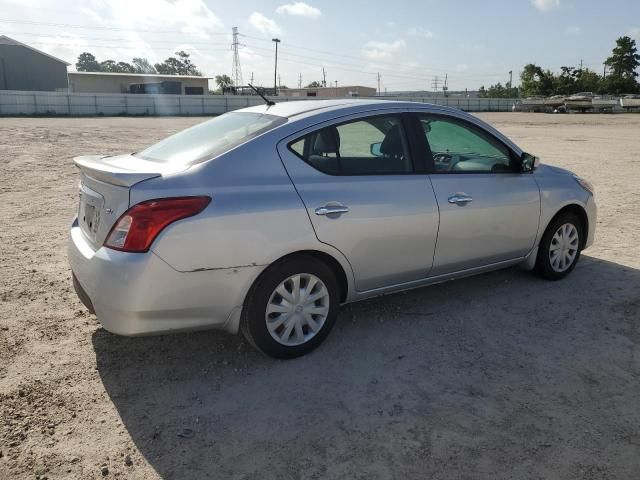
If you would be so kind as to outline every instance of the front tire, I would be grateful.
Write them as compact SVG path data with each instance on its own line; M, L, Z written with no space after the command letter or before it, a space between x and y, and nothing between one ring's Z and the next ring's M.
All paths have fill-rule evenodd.
M577 216L571 213L563 213L554 218L547 228L540 243L535 268L536 273L549 280L558 280L567 276L575 267L579 259L583 242L583 233L582 224Z
M249 342L262 352L275 358L294 358L309 353L324 341L334 324L338 313L340 293L337 280L331 268L311 255L297 255L270 266L258 279L247 296L240 325L242 333Z

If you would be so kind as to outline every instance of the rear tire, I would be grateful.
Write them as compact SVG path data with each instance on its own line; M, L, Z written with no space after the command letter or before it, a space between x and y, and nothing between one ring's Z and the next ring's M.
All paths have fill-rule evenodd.
M574 214L566 212L561 214L554 218L547 228L540 242L534 271L544 278L551 280L558 280L567 276L575 267L579 259L583 243L583 232L581 220Z
M271 357L285 359L298 357L307 354L320 345L328 335L336 320L338 314L340 293L337 280L331 268L321 261L310 255L297 255L275 264L266 269L256 281L246 298L240 325L241 330L246 339L256 348Z

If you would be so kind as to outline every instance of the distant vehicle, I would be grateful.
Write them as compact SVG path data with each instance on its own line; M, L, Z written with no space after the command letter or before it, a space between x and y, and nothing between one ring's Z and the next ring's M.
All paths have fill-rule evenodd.
M620 100L621 107L628 111L634 110L636 109L640 109L640 95L624 95Z
M620 106L620 102L618 98L610 96L603 95L593 97L592 102L592 106L595 111L606 112L612 112Z
M214 327L243 335L256 347L273 357L288 358L308 353L325 339L335 322L341 304L520 264L550 280L562 279L574 269L582 251L593 243L597 211L591 184L566 170L542 164L484 121L456 109L418 103L347 99L331 101L300 101L253 107L228 113L175 134L146 149L130 155L75 157L80 173L79 209L70 230L69 257L77 294L108 331L124 335L144 335Z
M570 96L566 99L564 103L567 110L572 111L579 111L584 112L593 109L593 102L594 95L590 92L581 92Z
M552 110L554 110L558 108L559 107L564 106L564 101L565 103L566 96L562 95L555 95L545 99L544 104Z
M539 96L535 96L533 97L526 97L520 101L520 110L525 112L529 111L538 112L542 112L546 111L546 98Z

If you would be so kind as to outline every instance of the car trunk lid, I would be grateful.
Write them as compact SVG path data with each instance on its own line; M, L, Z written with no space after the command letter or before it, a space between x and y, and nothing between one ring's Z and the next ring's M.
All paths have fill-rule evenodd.
M142 159L133 155L105 156L94 155L75 157L73 162L80 170L79 201L78 208L78 220L81 230L93 246L97 248L102 245L116 220L129 208L130 190L137 183L169 173L175 173L169 166Z

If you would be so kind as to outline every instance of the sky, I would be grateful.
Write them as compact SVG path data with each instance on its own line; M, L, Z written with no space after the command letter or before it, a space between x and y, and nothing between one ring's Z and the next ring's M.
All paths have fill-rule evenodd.
M450 90L471 90L509 80L509 71L513 71L514 85L518 84L519 72L525 64L532 62L553 70L580 64L600 72L618 37L627 34L640 41L640 0L634 0L436 0L398 0L382 2L367 0L310 0L303 2L283 0L0 0L0 33L69 62L72 70L79 54L85 51L93 53L99 61L110 59L130 62L133 57L145 57L153 63L164 60L177 50L186 50L205 75L232 74L231 30L237 26L240 34L240 61L244 85L252 79L255 85L272 87L274 78L274 37L279 38L278 72L282 86L297 87L301 74L303 86L314 80L321 81L325 67L327 84L377 86L379 72L381 91L432 90L436 76L440 87L446 76Z

